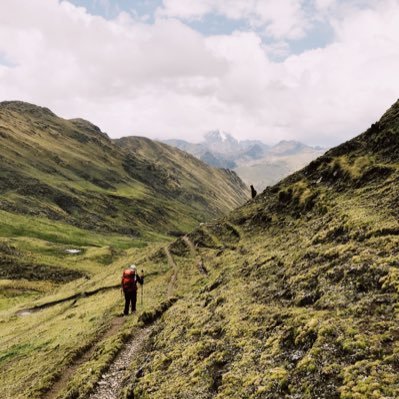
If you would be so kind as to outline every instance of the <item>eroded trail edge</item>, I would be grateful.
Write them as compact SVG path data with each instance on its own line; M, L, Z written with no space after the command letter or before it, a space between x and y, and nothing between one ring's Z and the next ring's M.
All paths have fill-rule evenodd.
M110 366L107 372L103 374L100 380L98 381L95 389L89 397L89 399L116 399L118 398L123 387L123 383L129 375L128 368L134 358L143 348L155 326L156 325L151 325L139 330L138 330L126 344L116 357L114 361Z

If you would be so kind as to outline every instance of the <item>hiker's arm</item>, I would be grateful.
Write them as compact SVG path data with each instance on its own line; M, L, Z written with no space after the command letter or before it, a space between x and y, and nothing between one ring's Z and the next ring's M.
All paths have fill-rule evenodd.
M142 286L144 283L144 275L140 276L138 274L137 278L138 276L138 281Z

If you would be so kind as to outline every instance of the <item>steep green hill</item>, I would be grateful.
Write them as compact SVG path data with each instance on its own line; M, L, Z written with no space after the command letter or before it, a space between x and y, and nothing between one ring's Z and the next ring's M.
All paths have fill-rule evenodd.
M189 230L199 221L224 214L246 200L248 194L246 188L235 174L213 169L189 156L185 157L180 151L176 156L179 162L159 162L157 152L143 154L118 146L95 126L81 119L67 120L59 118L48 109L21 102L2 102L0 106L0 144L2 150L0 156L0 209L12 213L48 218L86 229L123 234L135 237L146 231L150 231L166 234L172 230ZM180 169L195 171L181 180L176 172ZM175 156L172 149L168 149L164 156ZM145 143L151 145L146 139L136 139Z
M154 183L152 179L157 178L162 178L162 172L167 174L165 179L168 183L166 188L173 192L175 199L194 208L203 216L204 220L233 209L242 204L247 198L247 187L234 172L227 169L221 169L209 167L192 155L166 144L141 137L127 137L113 141L117 145L149 163L153 163L158 173L153 176L147 181L149 185ZM206 213L201 209L207 203Z
M381 119L363 134L331 150L305 168L265 191L255 199L216 223L205 224L189 235L192 245L181 239L170 246L176 262L191 280L195 289L165 315L163 324L143 357L132 366L132 372L141 367L141 378L132 377L125 397L144 398L191 398L338 399L399 398L399 330L398 309L399 271L399 101Z

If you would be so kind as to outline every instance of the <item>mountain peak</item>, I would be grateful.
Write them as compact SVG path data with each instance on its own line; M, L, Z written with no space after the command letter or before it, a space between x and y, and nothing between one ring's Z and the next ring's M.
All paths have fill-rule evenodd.
M230 134L219 130L214 130L216 131L211 131L206 134L205 135L205 141L209 143L220 143L229 142L235 144L239 142Z

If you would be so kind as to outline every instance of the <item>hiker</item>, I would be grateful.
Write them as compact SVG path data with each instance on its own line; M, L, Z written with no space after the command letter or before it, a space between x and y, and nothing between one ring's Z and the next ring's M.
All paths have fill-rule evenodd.
M123 271L122 282L121 284L125 299L124 316L128 315L129 311L129 306L131 303L131 309L132 313L136 311L137 293L137 282L143 285L144 281L144 276L140 276L138 275L136 266L133 264Z
M252 199L256 197L257 193L257 192L254 187L253 185L250 186L251 190L251 195Z

